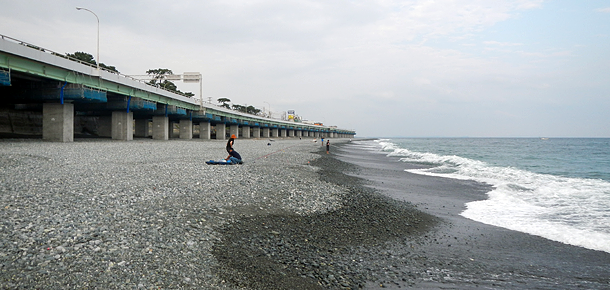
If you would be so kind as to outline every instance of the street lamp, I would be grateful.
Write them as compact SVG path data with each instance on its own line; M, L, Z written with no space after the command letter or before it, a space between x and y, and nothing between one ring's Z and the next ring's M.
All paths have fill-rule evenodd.
M97 54L96 58L97 70L99 71L100 68L99 63L100 65L99 52L99 17L92 11L88 9L80 7L76 7L77 10L83 10L87 11L91 13L96 17L98 26L97 33Z

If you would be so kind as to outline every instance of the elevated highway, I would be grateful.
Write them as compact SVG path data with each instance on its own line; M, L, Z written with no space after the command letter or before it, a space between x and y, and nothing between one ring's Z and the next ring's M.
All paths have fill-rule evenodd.
M87 133L119 140L133 140L134 136L165 140L173 138L174 124L178 125L180 139L192 139L195 131L203 139L224 139L234 133L238 138L305 137L351 138L357 133L352 130L273 119L244 113L205 103L200 100L150 85L141 80L117 73L101 69L43 48L5 36L0 34L0 107L10 114L22 113L28 116L29 126L38 126L44 140L64 142L73 142L75 134ZM28 126L27 124L16 124L16 126ZM15 121L10 122L15 128Z

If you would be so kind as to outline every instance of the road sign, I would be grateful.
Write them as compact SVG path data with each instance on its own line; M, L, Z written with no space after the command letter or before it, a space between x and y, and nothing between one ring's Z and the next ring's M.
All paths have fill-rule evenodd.
M201 78L201 74L197 72L184 72L183 75L182 79L184 83L196 83L200 82Z

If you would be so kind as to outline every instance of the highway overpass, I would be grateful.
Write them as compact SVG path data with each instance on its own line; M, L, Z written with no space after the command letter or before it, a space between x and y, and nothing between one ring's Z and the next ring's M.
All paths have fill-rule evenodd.
M224 139L233 134L240 138L311 137L350 138L357 133L353 130L342 129L332 126L322 126L267 118L231 110L190 97L147 84L143 81L128 76L98 68L93 65L69 58L64 55L0 34L0 118L4 118L5 129L17 134L20 128L30 134L41 135L44 140L62 142L72 142L75 135L94 135L120 140L133 140L134 136L165 140L173 138L176 125L179 139L192 139L195 135L202 139Z

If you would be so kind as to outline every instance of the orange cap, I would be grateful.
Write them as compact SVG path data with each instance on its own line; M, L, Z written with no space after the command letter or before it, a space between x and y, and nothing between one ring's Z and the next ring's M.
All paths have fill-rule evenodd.
M236 136L234 133L232 136L231 134L231 138L234 138L235 140Z

